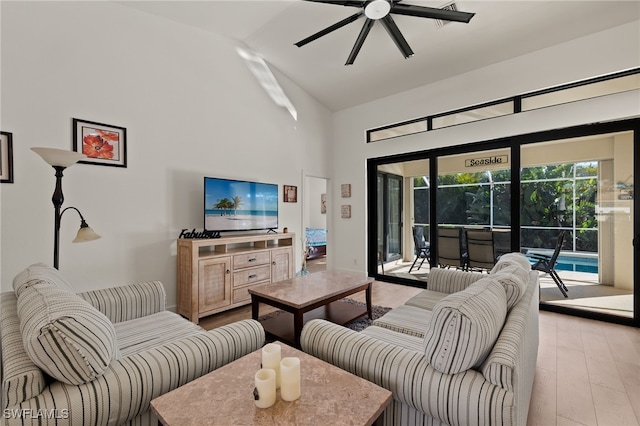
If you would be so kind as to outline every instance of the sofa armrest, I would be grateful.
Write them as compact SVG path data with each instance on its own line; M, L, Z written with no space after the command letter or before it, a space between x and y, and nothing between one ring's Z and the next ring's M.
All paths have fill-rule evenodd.
M254 351L262 347L265 343L265 332L263 326L256 320L249 319L239 321L207 331L211 338L215 340L219 354L216 356L219 358L218 363L214 368L217 368Z
M427 289L438 292L452 294L463 290L470 286L473 283L487 276L481 273L456 270L443 268L431 268L429 275Z
M514 393L487 382L479 372L471 369L457 374L443 374L432 368L422 353L389 344L338 325L322 320L313 320L304 325L301 338L303 351L372 382L391 391L395 400L411 407L445 424L454 425L484 424L489 425L500 425L513 424Z
M151 400L180 386L260 348L264 343L264 330L258 322L253 320L244 320L196 335L184 338L163 346L134 354L112 362L105 373L93 381L77 386L54 382L39 395L19 405L6 407L3 412L4 425L55 425L124 424L150 409Z
M12 405L16 405L41 393L46 386L47 381L43 372L39 367L35 365L26 352L23 341L17 310L17 298L14 292L3 292L0 297L0 373L2 393L0 395L0 407L4 408Z
M77 294L82 298L98 309L101 312L107 316L111 322L116 323L139 318L166 310L166 294L163 284L159 281L152 281L91 291Z

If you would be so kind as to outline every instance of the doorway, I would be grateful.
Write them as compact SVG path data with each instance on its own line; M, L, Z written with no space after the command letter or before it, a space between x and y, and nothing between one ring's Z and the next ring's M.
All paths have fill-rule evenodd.
M328 227L327 212L329 211L327 207L327 198L328 178L304 175L303 208L303 249L306 253L306 269L310 273L326 270L327 266L327 247Z

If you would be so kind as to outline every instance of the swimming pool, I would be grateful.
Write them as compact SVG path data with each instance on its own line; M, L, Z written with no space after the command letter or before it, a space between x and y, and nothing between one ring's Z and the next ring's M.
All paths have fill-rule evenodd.
M567 256L560 255L558 258L558 262L555 269L561 270L574 271L579 272L598 273L598 257L589 257L575 256L565 255Z
M588 273L598 273L598 258L596 257L577 256L567 255L559 255L555 269L561 271L587 272ZM531 264L535 263L535 260L530 258Z

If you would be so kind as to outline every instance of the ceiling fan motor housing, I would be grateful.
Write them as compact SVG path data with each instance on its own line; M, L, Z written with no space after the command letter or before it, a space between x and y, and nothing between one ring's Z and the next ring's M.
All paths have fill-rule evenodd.
M365 6L365 14L368 18L376 20L380 19L388 15L391 9L391 4L386 0L373 0Z

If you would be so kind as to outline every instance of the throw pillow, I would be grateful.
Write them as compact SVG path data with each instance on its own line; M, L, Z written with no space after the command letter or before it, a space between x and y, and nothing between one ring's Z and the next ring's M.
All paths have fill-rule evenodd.
M73 385L85 383L99 377L109 365L112 359L119 357L114 326L102 313L78 296L44 281L34 281L22 287L17 303L18 316L25 350L33 362L45 372L59 381Z
M455 374L480 365L492 349L505 321L506 313L506 296L503 286L495 278L487 277L473 284L463 291L451 294L440 301L435 307L425 335L425 355L430 365L437 370L446 374Z
M19 273L16 276L13 281L13 289L18 297L24 286L34 281L43 281L49 283L54 286L67 291L67 292L75 294L75 291L71 285L62 275L58 270L43 263L36 263L29 266Z

